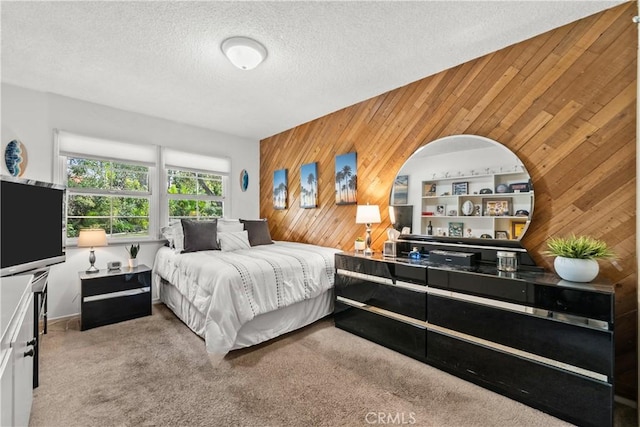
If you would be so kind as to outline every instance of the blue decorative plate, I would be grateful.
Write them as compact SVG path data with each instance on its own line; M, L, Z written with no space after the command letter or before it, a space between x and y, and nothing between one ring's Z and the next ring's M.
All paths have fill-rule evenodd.
M249 177L248 172L244 169L243 169L240 174L240 186L242 191L244 192L247 190L249 182Z
M26 148L19 140L12 140L7 146L5 150L5 163L10 174L18 177L23 175L27 165L27 153Z

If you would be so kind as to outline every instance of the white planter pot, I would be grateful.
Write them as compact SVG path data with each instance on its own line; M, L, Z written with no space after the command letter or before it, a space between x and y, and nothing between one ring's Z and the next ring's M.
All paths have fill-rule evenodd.
M129 267L133 268L138 266L138 259L136 258L134 259L128 259L128 261Z
M355 242L354 246L356 251L363 251L366 247L366 243L363 241L355 241Z
M554 267L557 273L562 279L575 282L590 282L597 277L599 270L599 265L597 261L593 259L580 259L560 257L559 256L554 259Z

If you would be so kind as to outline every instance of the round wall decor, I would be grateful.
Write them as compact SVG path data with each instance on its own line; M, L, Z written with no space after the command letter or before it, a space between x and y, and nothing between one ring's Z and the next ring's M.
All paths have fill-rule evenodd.
M5 163L10 174L17 177L21 176L24 174L27 164L27 151L25 146L18 140L13 140L5 147Z
M244 169L243 169L240 174L240 186L242 191L244 192L247 190L249 182L249 177L248 172Z

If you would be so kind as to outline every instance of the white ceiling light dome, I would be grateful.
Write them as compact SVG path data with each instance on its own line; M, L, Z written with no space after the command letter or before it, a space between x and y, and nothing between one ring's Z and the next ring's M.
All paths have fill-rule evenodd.
M232 37L223 41L221 46L222 50L231 63L242 70L251 70L258 66L267 56L267 50L262 44L252 39L245 37Z

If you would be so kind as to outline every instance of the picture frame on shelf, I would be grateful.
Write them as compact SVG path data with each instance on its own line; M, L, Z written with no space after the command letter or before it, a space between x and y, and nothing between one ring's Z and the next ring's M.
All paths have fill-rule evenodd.
M468 182L453 182L452 185L452 194L455 195L466 195L468 194L468 190L469 184Z
M509 184L509 188L510 192L515 193L525 192L529 192L531 191L531 187L529 183L527 182L523 182L519 183L513 183Z
M509 239L509 235L507 231L501 230L496 230L495 233L495 237L496 239L505 240Z
M510 210L512 205L511 198L484 198L483 201L483 216L510 216Z
M436 208L436 215L439 216L445 216L446 214L446 210L445 205L437 205Z
M423 196L428 197L433 197L437 195L436 190L437 192L437 187L436 183L432 182L423 182Z
M451 237L463 237L464 224L461 222L449 222L448 225L448 235Z
M527 221L526 221L515 220L511 221L511 235L513 239L519 239L522 235L526 227Z

